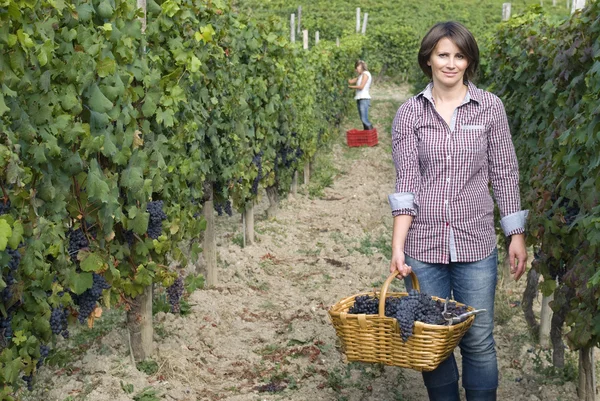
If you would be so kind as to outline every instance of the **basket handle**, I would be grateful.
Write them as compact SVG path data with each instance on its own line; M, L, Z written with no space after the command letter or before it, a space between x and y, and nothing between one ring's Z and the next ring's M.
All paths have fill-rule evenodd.
M385 314L385 301L388 289L389 286L394 279L398 276L398 272L394 272L387 278L382 287L380 295L379 306L379 316L384 318ZM412 288L420 292L420 286L416 275L411 270L410 276L412 283Z

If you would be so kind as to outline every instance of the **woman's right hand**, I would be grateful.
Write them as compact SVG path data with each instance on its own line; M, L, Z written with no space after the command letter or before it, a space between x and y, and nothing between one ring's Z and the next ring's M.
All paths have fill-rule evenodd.
M399 276L403 278L408 276L412 272L412 268L405 263L405 253L402 251L396 251L392 253L392 258L390 268L390 273L396 272Z

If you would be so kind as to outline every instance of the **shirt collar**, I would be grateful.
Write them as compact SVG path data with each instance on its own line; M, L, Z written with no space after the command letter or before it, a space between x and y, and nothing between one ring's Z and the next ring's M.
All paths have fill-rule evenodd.
M464 99L461 105L469 103L472 100L480 104L481 102L480 94L480 90L469 80L467 83L468 90ZM430 82L424 90L416 96L422 96L429 100L432 104L434 103L432 94L433 82Z

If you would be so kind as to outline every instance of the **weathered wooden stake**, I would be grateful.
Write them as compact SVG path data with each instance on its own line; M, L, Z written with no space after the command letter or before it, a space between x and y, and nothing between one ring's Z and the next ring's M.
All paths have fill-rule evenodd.
M542 304L540 318L540 331L539 333L540 345L545 348L550 348L550 333L552 316L553 312L549 304L554 298L553 293L549 296L543 296L542 300Z
M295 14L292 13L290 19L290 41L293 43L295 43L295 32L296 34L295 27Z
M295 196L297 195L298 181L298 171L296 170L293 177L291 187L291 193L294 197Z
M131 309L127 311L127 326L130 343L130 350L135 362L140 362L150 357L154 351L153 337L152 312L153 290L152 283L144 289L142 294L131 300ZM137 7L143 10L143 16L140 17L142 34L145 34L147 10L146 0L137 0ZM145 57L145 45L141 45L142 57Z
M308 30L303 30L303 49L308 49Z
M368 17L368 13L365 13L364 16L362 28L362 32L361 30L362 35L365 35L366 31Z
M357 34L360 30L360 7L356 8L356 32Z
M571 13L575 13L575 12L584 8L586 4L586 0L572 0L572 6Z
M245 239L244 246L251 245L254 243L254 203L255 202L251 201L247 203L246 202L246 206L244 214L245 220L244 218L245 224L244 230L245 232Z
M203 210L203 215L207 223L205 233L204 231L203 254L206 264L207 279L206 283L208 287L215 287L217 284L217 256L215 232L214 203L214 196L212 184L207 188L209 192L208 197L209 199L204 203Z
M130 341L130 350L136 363L146 360L153 354L154 350L153 338L152 311L153 291L152 284L145 288L144 293L131 300L130 308L127 312L127 325Z
M300 34L301 30L301 22L302 10L302 6L298 6L298 20L297 29L297 33Z
M316 46L319 42L319 31L316 31L315 34L315 44Z
M310 163L311 162L307 161L304 166L304 185L307 186L309 185L310 177Z
M336 46L339 47L340 47L340 41L339 37L337 38L336 39Z
M589 346L579 350L579 384L577 390L579 401L596 401L596 381L595 374L594 351L594 346Z
M269 206L267 210L267 218L271 219L276 217L278 210L279 202L279 198L278 189L276 185L265 188L266 190L267 196L269 200Z
M511 3L503 3L502 7L502 20L505 21L510 19L511 15Z

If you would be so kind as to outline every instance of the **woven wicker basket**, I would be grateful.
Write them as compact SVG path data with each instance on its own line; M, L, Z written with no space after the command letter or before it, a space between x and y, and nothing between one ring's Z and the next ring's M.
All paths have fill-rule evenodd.
M407 292L397 293L387 293L388 287L397 275L391 274L383 285L380 293L370 292L358 294L341 300L329 309L329 315L342 344L348 361L357 361L379 363L413 369L419 371L430 371L434 369L452 353L462 337L471 326L475 317L471 316L463 322L452 326L432 325L415 321L413 334L406 343L401 339L399 326L395 318L385 317L385 297L400 297L407 296ZM379 315L353 314L347 312L355 302L355 298L362 295L380 296ZM413 289L420 290L417 276L411 273ZM441 298L432 297L435 301Z

